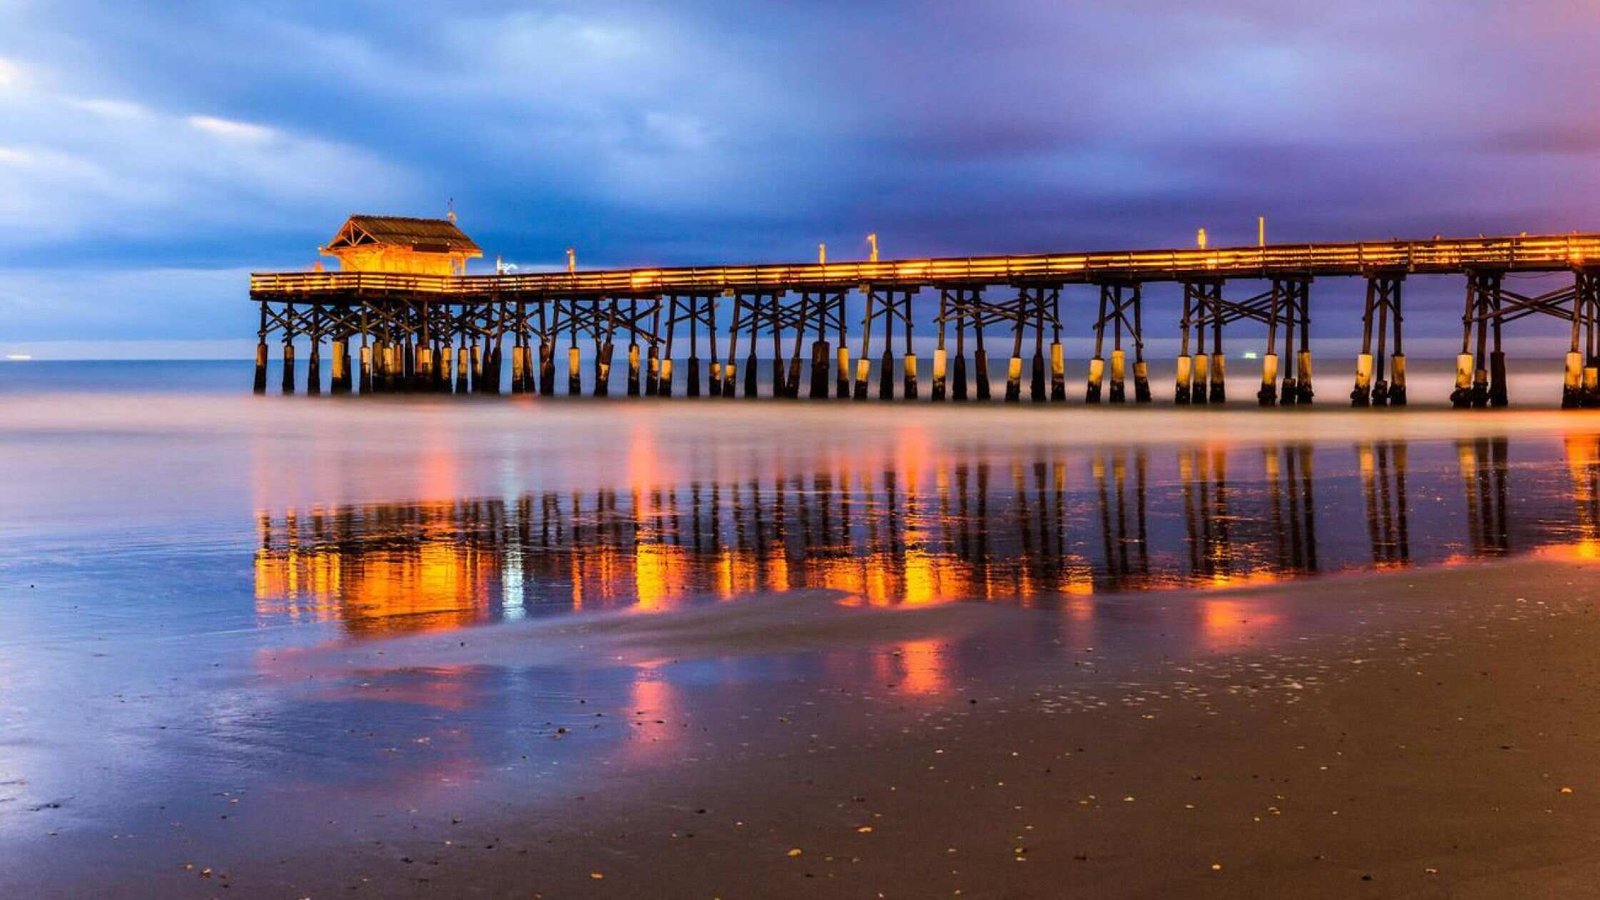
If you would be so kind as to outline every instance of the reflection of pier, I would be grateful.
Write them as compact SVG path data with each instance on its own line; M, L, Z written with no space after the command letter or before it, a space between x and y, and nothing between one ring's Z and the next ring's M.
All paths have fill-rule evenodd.
M1406 475L1407 462L1405 442L1367 442L1357 448L1359 467L1363 485L1368 530L1373 562L1380 567L1403 566L1411 562Z
M1593 548L1600 540L1600 435L1570 435L1563 438L1564 452L1572 482L1572 494L1577 516L1576 524L1577 536L1586 548Z
M1511 551L1509 519L1508 464L1508 440L1502 437L1458 441L1456 446L1466 501L1467 521L1471 553L1477 556L1501 556Z
M1377 441L1339 452L1302 445L1095 449L1079 454L1049 452L996 462L979 453L910 467L893 462L635 488L540 492L511 498L302 510L261 517L256 566L257 601L263 613L329 619L356 633L458 627L471 622L575 610L666 607L802 588L837 590L866 605L916 605L963 599L1043 607L1091 594L1159 588L1245 586L1330 570L1407 565L1510 552L1514 525L1520 546L1571 539L1572 526L1552 520L1547 506L1514 523L1505 439L1420 445L1434 464L1415 467L1418 445ZM1578 537L1600 540L1600 442L1569 438L1565 455L1574 478ZM1365 527L1319 529L1318 497L1340 508L1365 507ZM1417 540L1413 497L1461 496L1466 504L1430 505L1446 518L1427 520L1427 540Z
M1099 498L1100 533L1103 539L1103 562L1107 585L1114 589L1135 587L1147 582L1151 574L1148 535L1146 484L1148 463L1147 452L1141 448L1131 452L1120 449L1095 455L1092 472Z

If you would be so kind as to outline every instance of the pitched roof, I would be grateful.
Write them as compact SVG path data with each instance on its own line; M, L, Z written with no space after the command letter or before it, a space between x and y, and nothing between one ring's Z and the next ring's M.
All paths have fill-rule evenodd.
M364 245L393 245L404 246L420 252L482 254L481 248L450 220L389 216L353 215L323 249L329 251Z

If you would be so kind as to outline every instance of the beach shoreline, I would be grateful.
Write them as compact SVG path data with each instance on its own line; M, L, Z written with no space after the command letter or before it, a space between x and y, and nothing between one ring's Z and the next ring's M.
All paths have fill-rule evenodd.
M651 729L706 732L706 739L679 743L644 769L523 803L512 796L456 819L422 812L404 835L363 839L364 827L330 829L350 837L306 851L271 846L208 861L204 832L190 835L193 860L149 859L133 894L281 896L879 896L1135 896L1166 895L1429 896L1554 895L1585 884L1600 868L1592 826L1600 809L1600 769L1591 735L1600 734L1600 700L1582 690L1600 671L1591 648L1600 634L1589 561L1549 557L1301 581L1234 592L1224 614L1248 620L1288 607L1338 606L1323 625L1274 632L1242 626L1232 643L1119 659L1113 650L1061 641L1059 655L1004 661L1004 647L1048 618L1072 613L979 606L877 614L867 643L903 649L902 637L959 628L976 635L1001 661L930 699L900 693L902 674L848 692L820 681L773 686L785 708L682 711L681 720L635 725L637 747L655 744ZM731 652L702 636L685 643L665 629L651 636L662 664ZM42 894L130 894L126 871L116 881L17 885ZM1119 602L1177 608L1215 600L1215 591L1130 596ZM425 651L394 663L406 668L427 664ZM839 632L814 636L822 642L862 640ZM1149 628L1170 628L1170 617L1154 616ZM815 651L779 641L779 652Z

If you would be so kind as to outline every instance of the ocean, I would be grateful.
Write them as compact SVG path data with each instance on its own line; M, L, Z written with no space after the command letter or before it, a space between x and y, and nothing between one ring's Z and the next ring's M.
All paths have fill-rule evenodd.
M1244 626L1237 613L1275 585L1382 570L1453 566L1519 554L1600 552L1600 418L1553 409L1554 370L1513 383L1513 396L1550 400L1507 411L1448 411L1448 363L1417 368L1411 409L1349 410L1344 377L1322 377L1317 409L1257 410L1248 394L1223 409L703 400L251 396L249 362L0 363L0 893L209 856L235 858L263 841L291 848L359 834L387 840L416 809L471 811L655 771L666 750L638 728L599 726L594 715L663 719L703 702L740 706L884 679L911 697L941 698L1019 658L1047 662L1065 640L1127 654L1204 653L1339 621L1339 610L1282 600ZM823 623L869 612L971 605L1037 612L1032 639L999 653L961 638L889 637L765 644L799 602ZM574 625L626 631L651 618L754 648L663 656ZM446 638L485 654L379 670L345 657L372 647L402 658L415 640Z

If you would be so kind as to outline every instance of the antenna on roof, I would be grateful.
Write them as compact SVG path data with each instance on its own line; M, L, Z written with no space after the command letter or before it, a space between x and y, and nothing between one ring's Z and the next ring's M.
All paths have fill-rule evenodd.
M453 197L448 199L447 208L447 218L450 223L454 224L457 220L456 214L454 210Z

